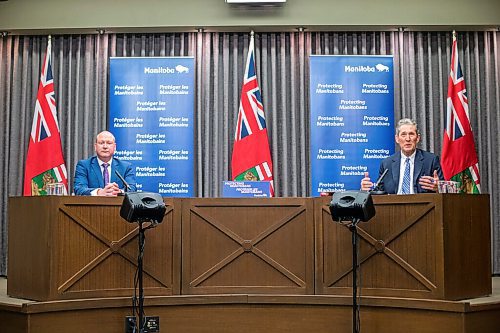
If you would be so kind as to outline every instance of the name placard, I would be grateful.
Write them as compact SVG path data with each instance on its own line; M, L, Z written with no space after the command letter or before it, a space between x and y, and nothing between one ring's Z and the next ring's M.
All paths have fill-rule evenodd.
M230 198L249 197L270 197L270 186L271 186L269 181L223 181L222 186L222 196Z

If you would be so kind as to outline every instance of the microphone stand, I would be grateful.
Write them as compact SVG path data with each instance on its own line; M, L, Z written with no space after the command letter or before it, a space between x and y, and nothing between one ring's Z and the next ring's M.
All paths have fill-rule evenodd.
M372 190L369 192L373 195L383 195L387 194L387 192L383 190L382 190L378 187L377 187Z
M142 198L137 197L137 193L127 193L125 197L124 202L120 211L120 215L128 222L136 222L138 225L138 247L137 272L134 281L133 314L133 318L127 317L126 326L127 332L133 322L134 333L144 333L149 331L150 323L159 327L159 316L156 321L145 316L144 309L144 296L143 273L144 275L143 265L145 245L145 231L152 228L161 223L166 210L159 194L149 193L145 193ZM151 207L146 206L156 203L155 211L151 210L149 213L145 213L146 209L149 210ZM128 206L135 206L135 209L141 206L145 206L138 209L135 215L133 209L131 213ZM142 204L135 203L129 196L136 196L137 201L141 201ZM138 314L138 321L136 321L135 315ZM143 224L150 221L148 226ZM137 301L137 287L139 295ZM138 303L138 310L136 313L136 306ZM147 323L148 327L145 327Z
M138 267L139 301L138 320L139 326L139 331L140 333L144 332L144 320L143 316L144 312L144 299L143 276L143 259L145 239L145 230L142 225L144 223L141 221L138 222L139 228L139 238Z
M352 325L353 333L360 333L359 316L359 309L357 299L357 291L358 287L357 283L358 257L358 238L357 225L361 220L354 218L348 228L352 233L352 267L353 275L352 298Z
M157 224L157 221L148 221L153 224L144 228L142 223L149 222L142 220L137 221L139 229L138 255L137 263L138 267L137 271L138 279L139 298L138 303L138 333L144 333L145 329L144 327L146 323L144 316L144 298L143 275L143 261L145 245L145 231L153 227Z
M130 186L125 180L123 176L116 170L115 169L115 173L120 180L121 180L124 185L124 192L130 192ZM124 195L124 193L120 193L119 195Z
M388 193L386 191L381 189L380 186L382 184L382 180L383 180L388 171L388 169L385 169L383 173L381 174L379 178L374 185L373 189L369 191L372 195L383 195Z

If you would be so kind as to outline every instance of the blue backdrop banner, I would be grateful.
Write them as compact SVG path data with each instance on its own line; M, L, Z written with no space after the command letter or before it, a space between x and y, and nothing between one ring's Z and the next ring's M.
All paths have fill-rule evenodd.
M194 133L193 126L194 104L194 57L143 57L141 58L110 58L109 111L109 129L116 137L117 146L116 157L129 161L134 165L136 172L137 187L139 191L157 192L163 196L193 197L194 171L193 157Z
M311 136L310 141L311 174L312 196L318 196L322 194L348 190L359 190L361 180L367 171L373 182L377 179L380 161L394 153L394 113L393 56L310 56L310 67Z

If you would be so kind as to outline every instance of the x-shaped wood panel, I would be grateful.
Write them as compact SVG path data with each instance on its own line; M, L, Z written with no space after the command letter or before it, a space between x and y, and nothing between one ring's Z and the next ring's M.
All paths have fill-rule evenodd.
M197 207L193 207L191 211L205 221L221 232L226 236L241 246L193 280L189 283L193 287L198 286L224 267L228 265L239 257L245 253L252 253L273 268L292 281L299 287L305 287L306 283L277 261L263 251L256 247L257 245L276 231L305 211L305 207L298 207L259 234L253 239L245 239L215 219L205 214Z
M391 260L415 278L420 283L425 286L428 290L434 290L438 287L422 274L414 267L400 256L388 247L389 244L399 237L435 208L435 203L428 203L422 208L400 224L398 229L389 234L383 239L378 239L370 234L358 225L357 229L359 237L365 241L371 246L367 253L360 257L358 263L360 265L365 262L378 253L384 254ZM334 275L328 284L330 288L347 275L352 272L352 267ZM329 213L328 207L322 207L325 212Z
M58 287L58 292L63 293L68 290L81 279L102 263L109 257L114 254L118 254L133 265L137 267L137 259L125 249L125 246L133 239L138 236L139 230L138 226L126 234L118 240L111 240L89 224L68 207L63 205L58 208L69 218L77 224L106 247L104 250ZM161 277L156 277L149 265L143 264L143 272L164 286L167 286L167 281L162 281ZM172 211L172 207L167 207L166 216ZM149 223L143 223L144 228L148 227Z

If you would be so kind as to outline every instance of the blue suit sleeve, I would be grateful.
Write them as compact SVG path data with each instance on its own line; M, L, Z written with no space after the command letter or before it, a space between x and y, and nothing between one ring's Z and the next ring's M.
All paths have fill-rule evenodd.
M81 196L89 195L93 189L94 188L89 188L88 174L89 170L89 169L84 166L84 161L79 161L76 166L75 172L74 185L74 191L75 195L83 195Z
M398 191L394 187L392 180L392 171L390 167L390 165L387 159L384 159L380 164L379 173L377 179L383 174L387 168L388 172L385 176L380 182L379 187L379 189L388 193L389 194L394 194Z
M432 169L432 173L434 173L434 170L436 170L439 178L440 180L444 180L444 177L440 163L439 157L437 156L436 155L433 161Z
M128 164L126 168L125 173L123 176L125 180L128 184L130 187L130 191L133 192L137 191L136 185L135 174L134 168L133 168L131 164Z

